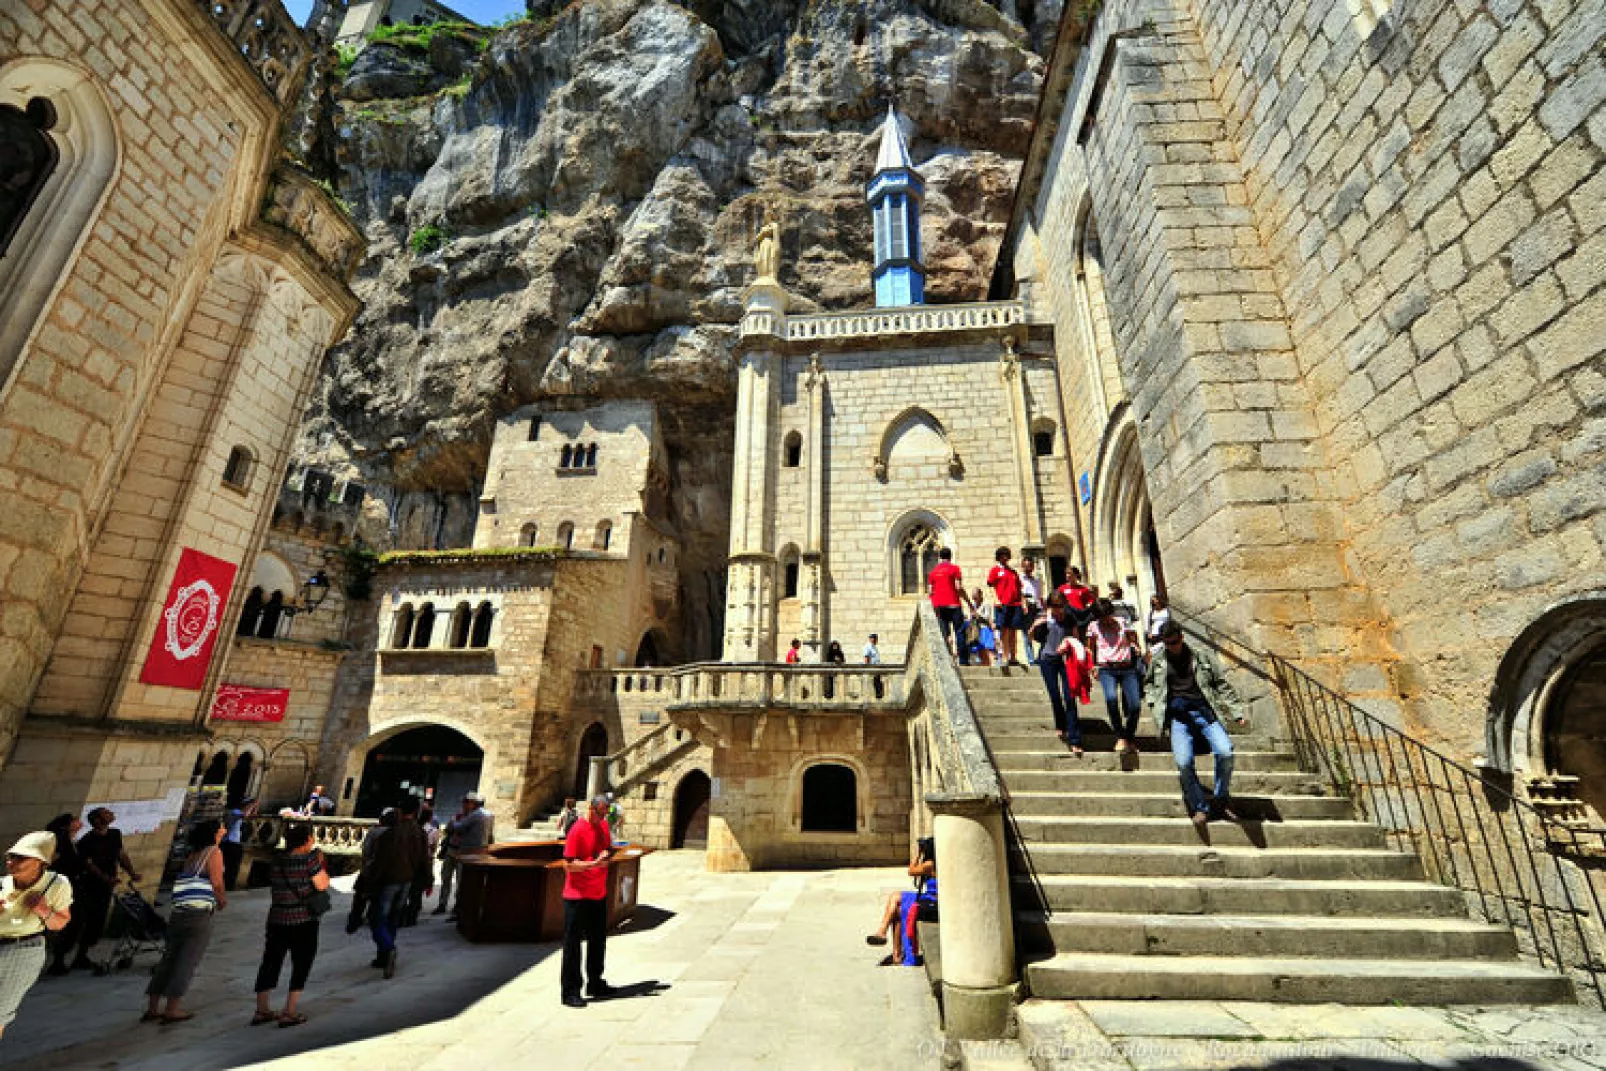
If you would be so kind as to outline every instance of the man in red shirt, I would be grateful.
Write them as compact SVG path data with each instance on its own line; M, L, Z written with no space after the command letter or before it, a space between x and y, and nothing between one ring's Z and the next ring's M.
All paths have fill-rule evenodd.
M952 563L952 551L944 546L939 551L939 563L929 573L927 579L931 602L938 618L941 632L946 636L951 634L950 651L956 653L960 665L968 664L964 634L965 616L960 609L961 603L970 608L970 600L963 587L961 570Z
M988 573L987 584L994 590L995 610L995 624L1000 638L1002 655L1008 664L1020 665L1016 655L1019 633L1025 624L1021 577L1010 565L1012 553L1008 547L1000 546L995 553L996 564Z
M1095 591L1083 583L1082 573L1078 567L1072 566L1068 569L1067 580L1058 590L1065 600L1069 618L1079 639L1085 639L1086 626L1093 618L1093 607L1096 600Z
M562 1004L583 1009L585 1002L581 995L580 947L582 939L586 942L585 996L595 999L605 999L615 992L603 979L606 936L608 868L613 836L606 820L609 804L605 795L597 795L591 800L588 815L573 825L566 840L563 861L565 876L563 894L565 911L561 971Z
M786 664L801 664L801 644L799 639L793 638L790 643L790 647L786 653L784 660Z

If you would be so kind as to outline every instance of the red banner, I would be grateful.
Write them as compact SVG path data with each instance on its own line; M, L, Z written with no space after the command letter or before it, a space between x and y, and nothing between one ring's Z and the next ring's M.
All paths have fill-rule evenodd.
M262 688L226 683L219 686L210 715L213 720L251 722L281 722L285 718L288 704L289 690L281 688Z
M182 552L173 580L157 621L156 629L140 678L143 683L199 690L203 685L217 636L222 623L225 603L236 573L236 565L186 547Z

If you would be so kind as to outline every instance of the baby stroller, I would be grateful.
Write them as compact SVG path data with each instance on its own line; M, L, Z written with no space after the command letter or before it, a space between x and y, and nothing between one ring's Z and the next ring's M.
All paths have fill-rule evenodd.
M165 951L166 921L144 897L133 884L129 883L113 892L114 917L111 925L118 936L111 953L95 967L95 974L103 975L115 970L130 969L138 953L153 951L159 953Z

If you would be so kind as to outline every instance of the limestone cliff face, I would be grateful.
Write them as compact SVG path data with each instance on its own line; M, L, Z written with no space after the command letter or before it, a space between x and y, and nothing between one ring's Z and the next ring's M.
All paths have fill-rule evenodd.
M535 398L651 397L666 411L671 453L688 457L676 502L707 504L706 483L725 494L733 370L730 354L743 286L752 280L751 239L767 201L777 204L782 228L783 281L804 310L870 304L871 235L863 196L888 100L895 102L928 191L924 222L931 302L982 297L1035 111L1044 51L1059 17L1059 0L686 0L586 0L566 5L530 0L531 18L495 33L475 61L433 42L428 54L371 45L336 94L336 184L367 232L371 251L355 285L367 305L348 340L332 354L300 446L305 459L358 472L392 505L386 540L407 546L465 542L494 416ZM697 508L680 517L689 540L706 539L711 562L724 545L722 511ZM466 68L466 79L439 91L443 80Z

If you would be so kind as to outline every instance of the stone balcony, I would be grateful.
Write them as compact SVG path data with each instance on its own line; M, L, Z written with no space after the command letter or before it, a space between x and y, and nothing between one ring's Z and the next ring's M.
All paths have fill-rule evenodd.
M749 345L772 346L778 341L790 352L845 351L878 348L890 344L905 346L926 343L946 345L1012 336L1020 340L1043 335L1052 329L1023 298L1000 301L876 308L804 314L787 314L784 300L751 301L740 324L741 339Z
M198 4L251 67L284 113L293 107L312 57L312 46L279 0L199 0Z
M843 714L902 711L904 704L904 667L900 665L866 666L788 665L777 663L700 663L675 667L580 671L574 696L577 701L657 706L673 715L678 711L723 709L732 711Z
M310 176L292 163L281 161L274 171L261 208L261 220L289 232L324 270L343 283L348 282L366 253L366 238L329 193Z

